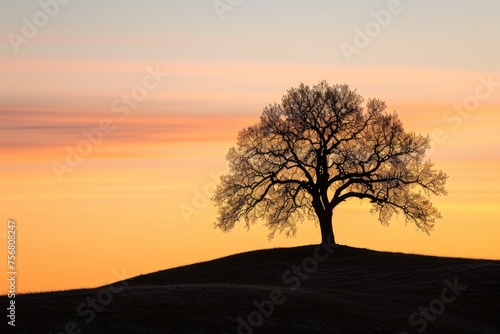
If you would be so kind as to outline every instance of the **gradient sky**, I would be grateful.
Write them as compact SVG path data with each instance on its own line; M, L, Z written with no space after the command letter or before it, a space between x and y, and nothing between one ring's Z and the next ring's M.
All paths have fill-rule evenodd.
M34 18L43 19L41 3L52 3L56 0L34 1L0 1L0 227L1 249L6 249L5 235L8 217L18 222L19 288L22 292L95 286L117 279L255 249L309 244L319 242L319 228L305 221L294 240L279 236L269 243L266 229L257 225L248 232L240 224L228 235L212 228L217 212L209 201L217 177L226 170L225 156L240 129L257 122L264 106L279 101L286 90L302 83L313 85L324 79L331 84L348 84L366 98L377 97L387 102L389 112L396 109L407 130L431 135L435 139L430 158L449 175L449 196L434 199L443 216L430 238L398 218L385 228L369 212L369 205L354 200L335 210L334 229L338 243L373 249L439 255L499 259L500 207L500 147L500 45L498 41L500 1L400 1L399 12L348 61L340 49L343 42L353 45L357 32L375 22L372 13L387 9L391 1L280 1L244 0L220 18L211 1L72 1L53 9L55 13L15 50L10 41L14 33L23 37L23 26ZM69 150L76 150L85 133L95 133L104 118L113 126L72 170L57 178L53 163L64 163ZM122 118L116 104L143 82L150 68L168 73L138 106L127 107L128 115ZM473 101L479 88L482 98L467 111L454 106Z

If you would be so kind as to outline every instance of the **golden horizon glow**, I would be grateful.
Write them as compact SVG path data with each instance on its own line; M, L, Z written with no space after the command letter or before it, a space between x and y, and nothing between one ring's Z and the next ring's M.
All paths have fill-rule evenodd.
M212 228L216 213L208 199L216 176L226 169L225 155L229 147L234 145L237 131L255 122L257 117L229 117L210 118L227 127L212 126L207 118L165 118L165 123L153 117L145 117L122 124L125 134L128 126L136 136L133 142L128 135L105 138L95 151L59 183L50 164L53 160L64 161L65 149L47 140L47 147L28 156L20 154L19 159L3 161L1 182L5 190L0 199L19 225L19 248L25 247L20 268L26 292L96 286L114 279L113 272L124 269L128 277L253 249L293 246L318 242L319 230L312 222L305 222L294 240L278 236L271 242L267 242L267 229L257 225L248 232L239 225L228 235ZM495 121L488 125L472 121L464 122L458 134L451 127L448 131L449 140L437 145L432 156L433 162L451 176L448 184L449 196L434 199L444 218L437 222L435 231L429 237L404 224L401 218L393 219L389 228L384 227L369 212L369 206L358 201L351 201L335 210L333 224L339 243L359 247L433 255L500 259L496 236L500 231L497 187L500 178L496 172L500 166L500 159L488 160L492 152L482 153L473 146L466 152L456 136L465 133L472 137L480 132L492 134L490 145L500 142L498 135L494 135ZM155 124L154 128L188 122L190 131L160 136L134 133L134 127ZM434 128L419 124L418 118L401 112L408 131L417 128ZM481 115L491 114L491 119L499 119L493 114L498 106L480 108ZM186 207L192 208L187 221L180 209ZM87 118L77 118L76 123L90 124ZM476 160L467 159L472 150ZM49 249L49 254L36 249ZM190 133L202 139L192 139ZM77 135L71 138L75 146Z
M500 90L499 43L494 43L499 2L485 1L479 11L477 4L458 4L452 8L439 4L412 3L348 63L338 45L353 40L355 27L362 27L375 5L367 1L340 5L335 1L316 6L293 0L288 3L289 17L278 4L245 3L220 21L209 2L195 6L186 2L138 3L109 1L100 5L73 1L15 53L7 39L0 41L0 223L0 248L6 250L6 220L15 219L18 227L18 291L25 292L98 286L110 281L261 248L290 247L319 242L319 228L311 222L304 222L293 240L278 235L271 243L261 223L247 232L240 224L227 234L213 228L217 212L209 200L218 176L226 170L226 153L235 143L238 131L259 121L262 109L271 103L280 103L285 91L302 83L314 85L324 79L331 84L347 84L366 99L379 98L387 103L387 112L397 112L406 130L430 135L433 143L429 158L449 175L448 196L433 199L443 215L430 237L405 224L401 216L396 218L385 228L369 212L369 203L352 200L335 210L333 225L339 244L385 251L499 260L500 204ZM12 2L0 13L2 30L20 33L23 16L31 17L36 8ZM421 12L429 14L425 27L421 25ZM130 102L133 94L141 98ZM7 272L4 260L0 269ZM467 108L455 106L470 103Z

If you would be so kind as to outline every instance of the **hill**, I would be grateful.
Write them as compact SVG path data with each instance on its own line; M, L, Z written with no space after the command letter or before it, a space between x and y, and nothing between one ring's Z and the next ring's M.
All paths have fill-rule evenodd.
M500 261L437 257L381 252L344 246L334 249L309 246L254 251L230 256L219 259L138 276L112 285L91 289L19 295L16 299L16 331L25 333L260 333L500 333L498 313L500 309ZM8 301L6 295L0 298L3 310Z

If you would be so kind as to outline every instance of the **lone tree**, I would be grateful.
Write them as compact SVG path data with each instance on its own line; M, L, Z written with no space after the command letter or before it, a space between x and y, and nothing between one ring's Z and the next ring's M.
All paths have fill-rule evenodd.
M282 103L270 105L264 109L259 123L239 131L237 146L230 149L227 158L229 162L229 173L222 176L213 198L219 210L219 216L215 225L225 232L231 230L238 221L244 221L247 228L261 218L271 231L268 238L272 239L276 231L283 232L288 236L296 236L297 222L308 218L319 222L322 242L335 242L332 224L333 210L341 203L352 198L369 200L373 204L372 213L378 213L378 220L386 226L393 214L403 212L407 223L414 223L418 229L428 234L433 230L435 220L442 217L430 200L430 195L444 195L447 176L443 171L434 169L431 160L425 160L425 151L430 148L430 137L405 131L396 113L387 114L385 102L377 99L369 99L364 108L362 97L346 85L331 86L324 81L313 87L301 84L298 88L291 88L282 98Z

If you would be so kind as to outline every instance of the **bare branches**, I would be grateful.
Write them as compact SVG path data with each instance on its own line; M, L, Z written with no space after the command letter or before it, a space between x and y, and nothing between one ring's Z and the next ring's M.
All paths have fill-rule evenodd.
M247 228L258 219L265 220L271 232L270 237L279 232L291 236L295 235L297 222L316 216L332 217L321 213L331 211L338 205L349 198L368 199L373 203L372 213L377 213L381 222L386 225L394 213L403 213L408 221L427 233L432 230L435 220L441 216L430 200L430 196L446 194L445 185L447 177L442 171L433 169L433 163L424 160L426 151L429 147L429 138L406 132L396 114L387 114L385 102L375 99L368 100L364 110L362 97L345 85L329 86L325 81L311 88L305 85L289 90L280 104L270 105L264 109L259 123L242 130L239 134L236 147L231 149L228 154L230 173L222 177L213 199L219 209L219 217L215 226L229 232L237 221L244 221Z

